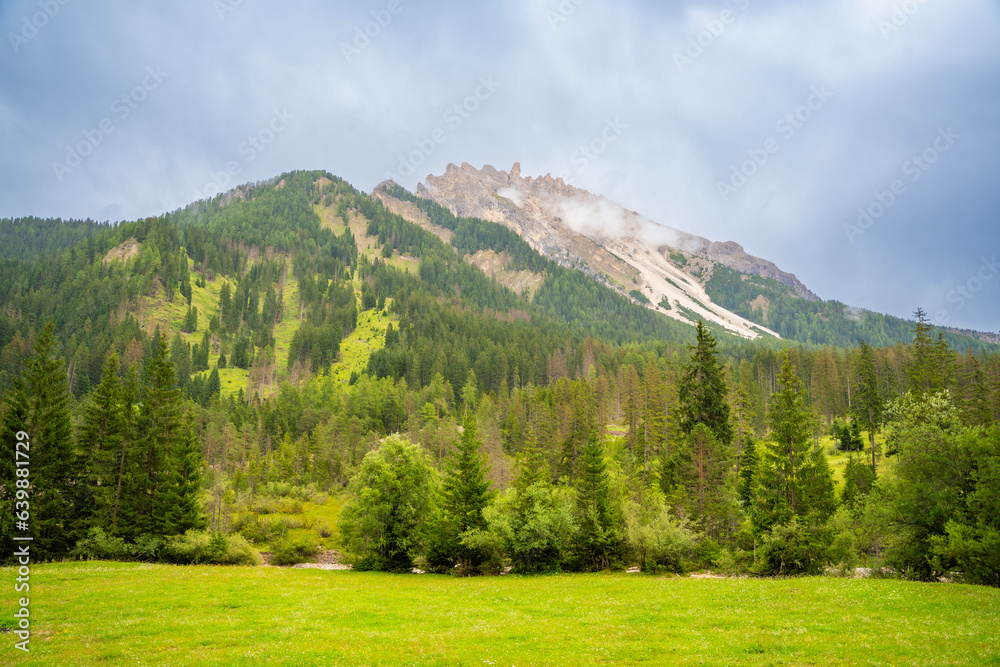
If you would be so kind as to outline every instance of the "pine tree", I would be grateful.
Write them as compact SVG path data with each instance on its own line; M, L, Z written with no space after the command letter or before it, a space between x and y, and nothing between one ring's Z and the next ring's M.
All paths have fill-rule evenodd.
M200 444L195 431L193 414L189 411L184 421L180 441L171 458L165 476L171 492L160 497L161 504L169 498L169 504L164 505L161 510L166 517L165 524L170 526L169 533L181 534L188 530L205 529L207 522L200 499L202 477L201 472L204 464Z
M115 495L120 469L119 461L126 436L127 424L122 392L117 355L113 353L106 363L102 380L90 397L83 411L83 418L78 437L82 469L85 481L86 503L83 512L91 526L100 527L107 531L111 530Z
M0 562L4 562L8 555L13 553L15 544L11 539L16 535L20 536L33 535L22 526L18 531L15 521L15 505L18 489L31 493L31 440L28 431L30 427L30 409L21 377L15 377L11 387L4 397L3 418L0 428L0 451L3 455L0 459L0 478L4 483L0 485L0 543L4 549L4 556L0 556ZM17 460L28 462L27 466L17 466ZM25 473L19 473L18 469L25 469Z
M772 526L786 523L793 517L807 514L809 510L803 487L803 470L809 463L811 437L810 414L806 408L800 380L795 373L786 349L778 381L779 391L773 396L770 414L771 440L765 445L758 472L759 484L754 504L754 523L757 530L768 531Z
M576 510L579 529L576 548L576 554L581 566L586 569L605 569L611 566L618 558L622 540L610 488L610 479L604 460L604 448L595 430L591 434L581 456L580 473L575 485L576 493Z
M691 347L692 357L685 367L679 386L679 394L681 417L681 429L689 435L697 424L705 424L714 434L720 443L728 447L732 443L733 436L730 421L730 408L727 398L728 393L722 367L719 361L715 340L700 319L696 326L697 344Z
M459 442L451 455L443 485L443 514L456 549L451 557L468 567L474 567L480 564L483 554L460 546L461 534L474 529L483 529L485 525L482 512L493 497L486 475L488 471L481 452L482 443L479 439L475 415L471 409L467 409L463 422L463 430Z
M643 410L644 417L643 424L642 464L643 476L643 483L647 482L647 472L650 462L662 450L666 434L667 413L665 391L665 383L658 364L653 360L646 366L644 381L645 388Z
M910 381L911 387L916 393L921 394L934 391L938 383L936 370L937 360L933 342L930 336L932 328L923 308L918 308L915 312L916 322L913 330L914 336L913 346L914 363L910 371Z
M79 515L77 474L69 406L68 380L63 361L56 356L56 343L53 324L49 321L35 342L33 354L20 377L8 393L2 431L4 439L5 466L10 468L8 479L14 479L15 444L18 432L26 432L30 446L30 477L30 506L28 524L32 540L32 553L39 559L50 559L65 554L82 535L83 525ZM5 490L4 503L10 502L14 489ZM9 520L5 515L4 531L10 531Z
M174 368L168 357L167 343L161 334L153 342L153 356L146 371L137 423L137 441L138 457L134 470L134 487L124 500L129 506L124 513L133 523L124 530L133 537L146 533L157 535L173 534L170 517L163 514L163 510L178 500L172 484L171 463L183 435L180 410L181 402L180 393L175 383Z
M878 451L875 440L875 435L881 428L883 421L884 402L878 386L878 382L872 348L863 340L860 349L857 372L857 381L855 385L852 407L855 422L868 431L872 460L872 472L877 473L877 459Z

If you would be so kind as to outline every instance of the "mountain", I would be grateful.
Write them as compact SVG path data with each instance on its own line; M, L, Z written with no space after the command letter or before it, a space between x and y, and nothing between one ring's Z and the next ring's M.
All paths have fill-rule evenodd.
M771 263L748 255L735 243L719 244L654 222L607 199L568 185L548 175L538 178L522 177L518 163L509 172L499 171L488 165L479 171L466 163L460 168L450 164L442 177L429 176L415 194L444 206L458 216L498 222L517 232L538 252L564 266L577 268L605 285L669 317L692 325L699 318L746 338L778 334L713 303L703 286L717 263L777 279L811 300L817 299L795 276L781 271Z
M197 402L207 403L214 394L267 397L288 381L325 371L343 384L363 376L405 378L414 386L426 386L438 373L458 391L473 369L483 390L530 383L540 386L616 346L653 343L681 348L693 338L692 321L702 317L735 355L748 356L792 342L850 348L863 341L884 348L912 341L913 323L816 298L792 276L730 244L719 244L661 227L602 198L547 178L524 179L515 166L511 173L455 167L414 193L387 182L368 195L328 172L290 172L163 215L115 225L24 218L0 221L0 392L22 371L39 331L52 320L74 395L83 396L99 383L106 360L115 351L123 369L149 360L155 331L167 334L182 389ZM995 350L990 343L958 331L934 330L958 352ZM614 237L598 226L602 216L620 223L627 233Z
M655 312L690 326L700 318L717 328L747 339L788 339L808 343L853 346L864 340L878 347L911 340L912 322L833 300L823 301L795 276L767 260L749 254L735 241L716 242L651 220L604 197L566 184L561 178L523 176L518 162L508 172L486 165L480 170L464 162L461 167L450 163L442 176L428 175L413 195L389 180L375 188L373 195L392 211L451 242L451 232L426 203L435 203L460 220L478 220L500 224L518 234L531 248L562 267L576 269L598 283ZM528 289L530 297L545 278L540 275L511 270L509 257L482 250L465 258L515 291ZM941 330L946 340L958 349L994 342L995 335L969 331Z

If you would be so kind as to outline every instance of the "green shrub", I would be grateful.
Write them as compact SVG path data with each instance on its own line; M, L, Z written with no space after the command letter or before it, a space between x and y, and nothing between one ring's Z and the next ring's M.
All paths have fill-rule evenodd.
M135 556L135 547L127 542L122 538L110 536L101 528L95 527L89 530L86 538L79 540L71 553L72 557L82 560L132 560Z
M684 570L683 559L695 546L696 536L690 529L686 521L676 519L662 498L652 498L644 506L633 502L627 504L625 510L625 530L627 542L643 571L654 572L666 571L679 573Z
M305 538L294 539L283 538L274 545L271 561L272 565L292 565L309 561L317 555L320 549Z
M241 535L226 536L221 533L210 534L209 532L188 530L184 535L172 536L166 539L162 550L163 560L178 564L226 564L255 565L259 563L259 557Z
M799 574L817 574L823 571L829 560L828 551L832 542L831 530L823 523L804 522L800 522L798 517L794 517L787 523L774 526L768 535L764 535L763 544L757 549L757 572L764 574L778 575Z

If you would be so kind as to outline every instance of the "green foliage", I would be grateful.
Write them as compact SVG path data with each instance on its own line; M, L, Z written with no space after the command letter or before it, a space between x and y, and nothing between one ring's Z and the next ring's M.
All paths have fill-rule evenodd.
M480 530L485 528L484 510L494 496L486 477L488 469L480 450L482 443L478 436L476 420L473 410L467 407L460 439L448 462L442 485L441 524L435 530L435 540L438 544L435 549L438 564L453 565L460 562L464 571L473 571L487 558L484 553L465 547L461 541L462 535L471 530Z
M2 543L10 547L8 553L13 553L11 538L16 534L25 535L24 531L15 531L14 517L25 521L33 538L32 547L33 559L51 559L68 551L82 532L83 524L77 497L77 473L65 367L55 350L54 326L49 322L34 344L34 351L23 374L8 393L0 433L4 484L0 493ZM27 480L27 498L17 498L14 480ZM30 461L30 466L15 466L15 459Z
M112 354L106 365L103 378L84 407L83 418L78 438L85 489L81 511L92 525L114 531L117 519L117 505L119 485L122 481L122 468L130 434L124 403L124 390L120 381L117 355Z
M728 446L732 441L732 432L728 394L722 366L718 358L715 339L705 327L702 321L698 320L696 327L697 343L690 347L691 359L684 367L683 374L679 386L679 393L681 416L681 428L686 434L691 434L697 424L703 424L709 428L721 444Z
M833 541L832 531L823 523L801 521L799 517L792 517L788 522L776 525L767 533L763 535L762 544L758 547L756 571L763 574L778 575L801 574L819 574L830 560L829 551Z
M753 508L754 524L759 531L769 532L773 526L786 523L794 516L804 516L813 509L807 502L805 489L811 436L810 417L805 407L800 381L791 365L786 351L779 381L779 392L773 397L770 416L771 438L765 445L759 468L759 485Z
M463 544L471 548L483 550L497 560L509 559L515 572L523 574L557 572L569 565L572 557L573 541L576 534L574 493L568 489L554 487L546 482L537 482L522 488L509 488L483 511L487 529L469 531L463 538Z
M871 492L876 481L876 475L869 466L851 455L844 470L844 486L841 497L842 503L846 505L855 505Z
M91 527L88 532L86 537L78 541L70 554L74 558L82 560L118 560L122 561L131 560L136 556L134 546L122 538L109 535L100 527Z
M749 508L752 504L756 487L759 464L759 457L757 451L757 442L752 436L748 436L743 446L743 451L739 463L739 473L737 491L737 497L743 508Z
M649 299L643 294L638 290L632 290L628 293L631 297L641 304L646 305L651 303Z
M587 570L597 570L606 569L618 564L621 554L623 539L619 528L622 522L620 509L616 505L611 495L610 480L604 459L604 448L596 431L592 431L583 450L580 465L580 474L574 485L576 493L576 517L577 533L575 539L575 556L580 567Z
M909 393L890 404L888 411L894 420L886 430L897 453L891 476L884 480L884 493L890 538L886 556L886 563L913 578L931 580L956 569L972 582L998 585L998 563L994 546L997 542L1000 483L997 461L1000 456L1000 436L995 425L988 431L961 424L948 393L916 395Z
M731 448L720 442L711 429L704 423L696 423L677 455L677 476L685 492L684 506L694 522L705 534L714 539L722 539L735 511L734 502L734 492L731 476L734 472Z
M857 311L838 301L809 301L799 297L787 286L773 279L744 274L716 263L705 288L712 301L741 316L763 325L776 332L784 339L814 344L847 347L859 346L864 340L876 347L886 347L910 341L912 323L900 318L863 310L858 318ZM941 329L936 329L955 349L981 351L989 346L978 339ZM766 318L750 304L760 296L764 296L770 304Z
M677 518L671 511L662 496L654 495L646 498L644 503L631 501L626 504L624 512L625 536L629 547L636 558L642 571L655 573L664 572L683 573L685 562L697 543L697 537L685 520Z
M162 561L178 564L190 565L203 564L226 565L255 565L260 563L259 557L246 540L241 535L232 535L226 536L220 533L211 533L202 531L188 530L182 535L171 536L165 539L161 551Z
M422 546L437 504L437 476L419 447L396 435L386 439L379 448L367 454L349 487L350 499L343 507L340 519L340 528L345 547L360 558L357 568L390 571L409 571Z
M275 565L292 565L300 563L309 562L318 554L319 550L314 543L306 538L292 539L284 537L277 541L273 548L271 563Z

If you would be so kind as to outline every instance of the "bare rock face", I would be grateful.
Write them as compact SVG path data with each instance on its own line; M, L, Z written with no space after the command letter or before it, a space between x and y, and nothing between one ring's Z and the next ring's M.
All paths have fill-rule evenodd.
M446 207L458 216L478 218L502 224L519 234L537 251L562 265L583 271L598 281L670 317L690 324L699 318L719 324L734 333L748 338L778 334L713 304L703 288L717 263L745 273L770 277L786 285L802 298L818 300L795 276L781 271L772 263L748 254L735 242L718 243L656 223L605 198L574 187L549 174L534 178L522 176L519 162L506 172L485 164L480 170L465 162L460 167L450 163L442 176L427 175L424 183L417 186L416 194Z
M569 260L575 245L588 245L579 239L569 244L570 237L581 236L602 247L608 242L630 237L648 243L653 241L664 255L673 249L710 260L744 273L772 278L787 286L800 297L812 301L820 299L792 274L782 271L772 262L748 254L735 242L716 242L659 224L602 197L566 184L561 178L554 178L549 174L535 179L522 177L520 163L515 163L509 172L499 171L489 164L478 170L464 162L460 168L450 163L442 176L428 175L425 184L417 185L417 195L434 200L460 216L477 217L506 225L520 234L537 250L561 262ZM630 277L635 273L618 266L620 273ZM615 261L604 258L611 265Z

